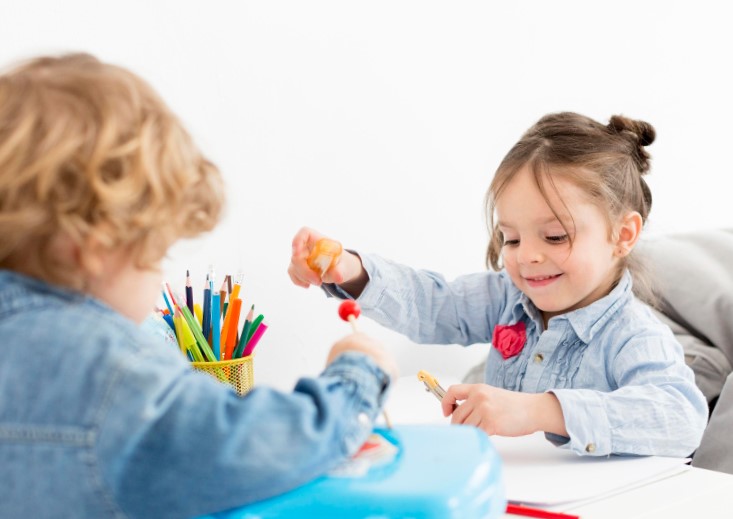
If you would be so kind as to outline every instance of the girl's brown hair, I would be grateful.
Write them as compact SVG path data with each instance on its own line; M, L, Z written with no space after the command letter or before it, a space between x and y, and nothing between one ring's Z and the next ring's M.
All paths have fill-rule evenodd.
M487 266L499 271L503 237L494 220L495 203L507 185L522 168L529 168L543 197L548 200L547 189L555 189L553 178L560 177L572 182L587 193L589 200L597 205L607 216L610 237L613 223L627 211L637 211L645 224L652 205L652 195L643 176L650 170L650 156L645 148L655 140L655 130L650 124L618 115L611 116L609 124L604 125L588 117L569 112L545 115L521 137L501 162L486 194L486 204L490 237L486 258ZM649 299L651 295L647 279L632 253L622 261L619 277L623 268L629 268L635 279L635 289ZM557 216L557 211L548 201L551 210ZM572 233L565 229L569 236L572 244Z
M109 250L129 250L139 267L151 266L162 258L171 244L180 238L195 236L212 229L220 218L223 201L222 180L218 169L201 154L178 119L145 81L123 68L103 63L86 53L57 57L41 57L22 64L0 76L0 258L0 267L9 268L26 263L34 265L32 274L52 282L78 286L80 272L72 272L54 256L51 244L61 235L82 249L91 238Z

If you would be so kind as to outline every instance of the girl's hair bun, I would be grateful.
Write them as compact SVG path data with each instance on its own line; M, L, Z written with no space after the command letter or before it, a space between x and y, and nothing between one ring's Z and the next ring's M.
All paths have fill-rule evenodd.
M620 115L615 115L610 118L608 126L610 130L632 140L636 148L636 153L639 167L642 174L649 170L649 162L650 156L644 147L651 145L655 141L656 133L652 125L644 121L631 119Z
M655 141L656 133L652 125L644 121L630 119L620 115L615 115L610 118L608 126L611 129L619 133L625 132L629 132L635 136L640 146L649 146Z

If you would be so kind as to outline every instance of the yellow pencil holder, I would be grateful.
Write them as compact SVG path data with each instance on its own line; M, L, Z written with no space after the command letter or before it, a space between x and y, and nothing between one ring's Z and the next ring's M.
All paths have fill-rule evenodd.
M254 385L253 360L254 354L233 360L213 362L192 362L192 367L197 370L207 373L223 383L228 384L234 388L239 395L243 395L250 391Z

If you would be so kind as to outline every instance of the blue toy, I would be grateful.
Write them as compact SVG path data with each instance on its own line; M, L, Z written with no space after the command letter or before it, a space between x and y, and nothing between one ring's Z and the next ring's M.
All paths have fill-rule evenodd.
M304 486L282 495L244 507L213 515L206 519L236 519L301 518L337 519L350 518L405 518L468 519L475 518L490 519L500 517L507 508L502 477L502 462L489 437L481 430L468 426L428 425L410 425L386 429L376 429L375 433L385 440L382 451L388 451L388 461L371 465L359 474L359 464L350 463L331 474L317 479Z

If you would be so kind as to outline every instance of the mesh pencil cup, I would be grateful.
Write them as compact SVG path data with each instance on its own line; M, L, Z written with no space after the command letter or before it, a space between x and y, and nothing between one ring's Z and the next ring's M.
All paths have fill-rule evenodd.
M192 362L191 364L194 369L207 373L223 383L228 384L234 388L239 395L243 395L250 391L254 385L253 362L254 354L248 356L232 360L212 362Z

